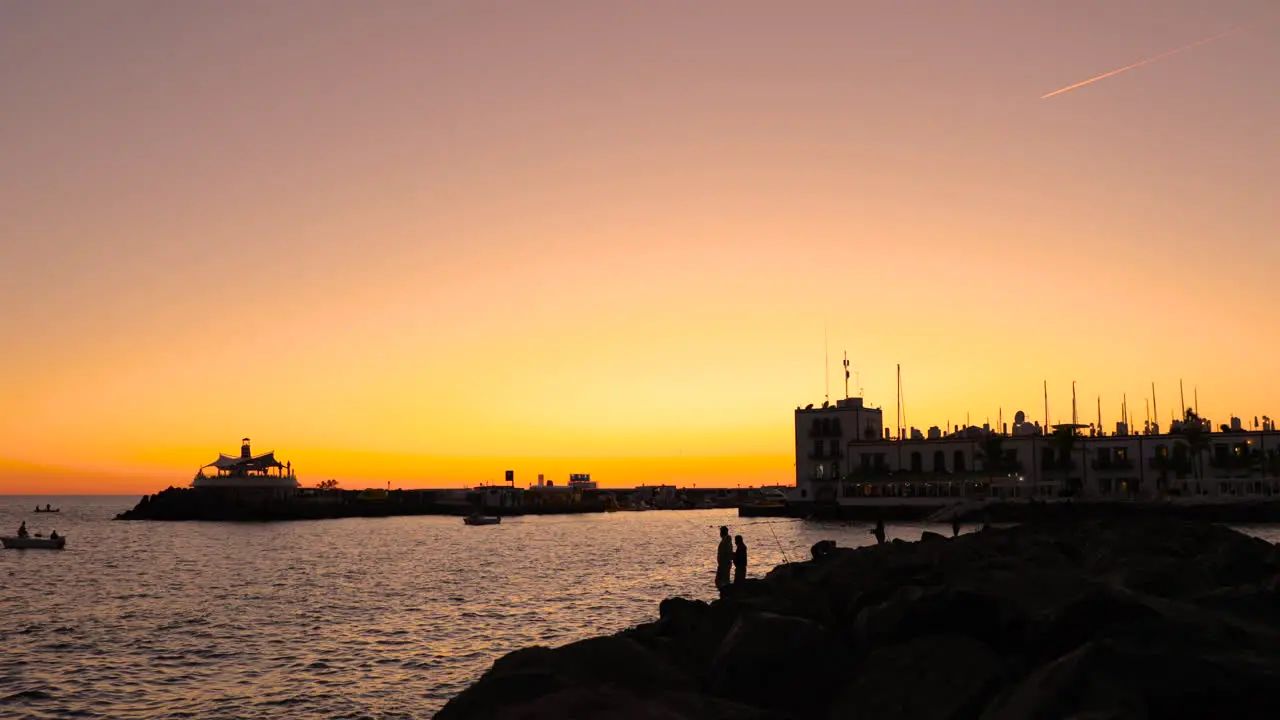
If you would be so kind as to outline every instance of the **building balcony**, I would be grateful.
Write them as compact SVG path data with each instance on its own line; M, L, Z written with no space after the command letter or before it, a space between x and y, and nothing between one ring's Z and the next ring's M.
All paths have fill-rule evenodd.
M1136 467L1132 460L1124 459L1100 460L1096 459L1091 462L1091 468L1095 470L1131 471Z
M812 451L806 456L810 460L818 461L833 460L838 460L844 458L844 453L840 450L832 451L825 450L821 451Z
M1260 458L1249 456L1243 456L1229 455L1226 457L1214 457L1209 460L1208 465L1213 468L1218 470L1235 471L1250 470L1261 466Z

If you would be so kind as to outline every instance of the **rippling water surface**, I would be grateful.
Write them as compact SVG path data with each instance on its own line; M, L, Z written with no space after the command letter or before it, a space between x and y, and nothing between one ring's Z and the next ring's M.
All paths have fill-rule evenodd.
M659 511L505 519L499 526L467 527L458 518L416 517L261 524L115 522L109 519L136 501L131 497L0 498L0 531L10 535L24 519L32 532L67 534L69 543L63 552L2 550L0 560L5 585L0 604L0 718L427 718L509 650L533 644L556 645L655 619L659 600L673 595L712 599L717 527L723 523L744 536L752 554L750 575L757 577L785 559L807 558L811 543L827 537L849 547L869 542L868 525L737 518L735 511ZM889 536L915 540L929 526L890 525ZM60 514L32 514L37 501L62 507ZM1252 533L1280 541L1277 528L1250 529Z

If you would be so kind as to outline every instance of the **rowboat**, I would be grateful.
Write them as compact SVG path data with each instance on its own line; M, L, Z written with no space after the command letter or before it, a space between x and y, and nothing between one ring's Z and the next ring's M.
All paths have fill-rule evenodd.
M17 549L63 549L66 542L66 536L60 536L56 539L39 537L28 537L6 536L0 538L0 543L4 548Z

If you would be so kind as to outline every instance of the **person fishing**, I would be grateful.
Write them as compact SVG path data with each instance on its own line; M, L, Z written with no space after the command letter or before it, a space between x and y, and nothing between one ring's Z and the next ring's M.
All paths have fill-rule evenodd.
M878 544L884 544L886 535L884 523L882 518L879 518L875 527L870 533L876 538Z
M720 540L717 551L717 570L715 578L716 588L722 588L730 585L730 570L734 557L733 545L727 526L721 526L719 530L720 534Z
M746 578L747 558L747 548L741 535L735 535L736 546L733 557L734 573L734 584L743 582Z

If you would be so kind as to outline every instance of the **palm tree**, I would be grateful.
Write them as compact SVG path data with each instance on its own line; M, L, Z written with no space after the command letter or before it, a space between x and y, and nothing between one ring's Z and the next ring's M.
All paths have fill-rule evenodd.
M1201 419L1192 408L1186 408L1184 415L1184 420L1181 428L1181 432L1187 444L1193 460L1193 473L1198 485L1203 478L1202 457L1210 442Z
M996 433L989 433L983 441L979 453L983 461L985 470L989 474L1005 474L1007 465L1003 448L1003 436Z
M1080 482L1076 479L1070 479L1070 472L1074 465L1074 459L1073 454L1076 448L1077 430L1070 426L1058 426L1052 434L1054 451L1054 464L1062 474L1065 481L1069 481L1069 487L1065 488L1073 495L1083 489Z

